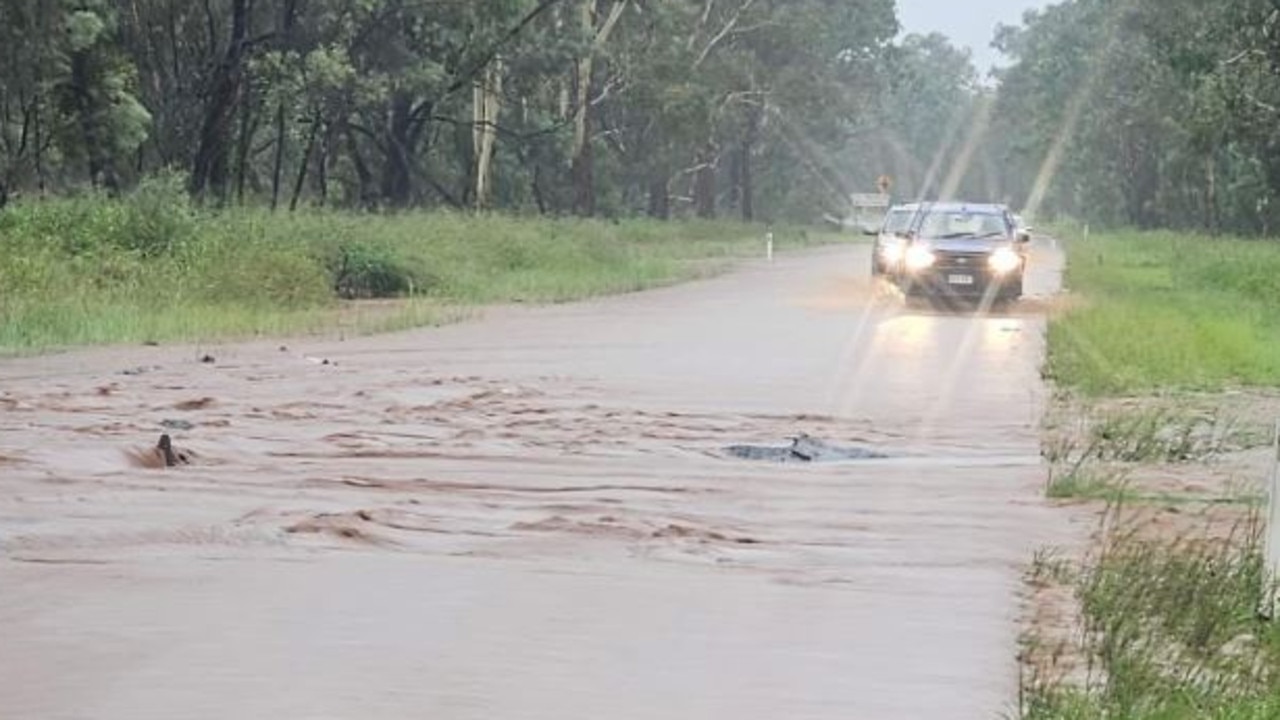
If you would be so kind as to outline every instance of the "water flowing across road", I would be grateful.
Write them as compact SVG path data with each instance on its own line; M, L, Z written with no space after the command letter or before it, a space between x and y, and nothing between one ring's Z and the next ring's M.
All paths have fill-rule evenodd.
M457 326L341 341L93 350L0 362L0 716L17 719L518 718L735 718L992 718L1010 709L1015 695L1020 570L1054 524L1043 505L1038 433L1042 410L1043 298L1057 290L1061 258L1051 246L1037 247L1026 301L989 314L910 307L867 278L868 250L860 245L781 256L715 279L621 297L544 308L500 308ZM732 445L783 445L800 434L885 456L828 464L751 462L724 453ZM191 466L147 468L147 448L162 431L195 457Z

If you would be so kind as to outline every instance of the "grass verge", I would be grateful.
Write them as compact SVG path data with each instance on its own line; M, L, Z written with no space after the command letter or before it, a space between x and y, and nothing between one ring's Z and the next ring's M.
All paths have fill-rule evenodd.
M728 222L591 221L431 213L363 215L316 211L273 214L258 210L201 211L189 205L180 189L159 181L122 200L87 198L37 202L10 207L0 213L0 353L36 351L54 347L101 343L182 340L319 332L345 325L354 332L396 329L450 319L444 308L503 302L558 302L643 289L712 274L738 258L763 254L763 228ZM778 247L789 248L844 239L796 228L775 229ZM371 298L407 298L365 313L353 301Z
M1050 324L1046 374L1059 386L1058 400L1047 421L1043 453L1051 469L1045 494L1057 502L1097 513L1100 522L1089 551L1079 558L1053 561L1070 567L1050 574L1039 555L1028 572L1031 617L1022 652L1024 679L1019 715L1035 719L1130 718L1148 720L1280 718L1280 628L1256 615L1268 583L1263 572L1260 511L1271 454L1268 446L1280 403L1271 388L1280 381L1280 244L1163 233L1115 233L1068 241L1068 287L1075 297Z
M1126 527L1120 518L1128 508L1116 503L1107 510L1110 530L1083 570L1072 579L1084 623L1073 650L1082 658L1083 676L1075 683L1031 681L1023 699L1022 716L1034 720L1074 720L1113 718L1140 720L1249 720L1280 717L1280 630L1274 624L1257 618L1264 587L1260 526L1255 515L1246 515L1215 538L1199 534L1170 538L1152 537Z
M1181 389L1218 390L1232 386L1270 386L1280 384L1280 243L1168 233L1126 232L1094 235L1088 239L1068 239L1067 286L1081 301L1050 323L1048 373L1056 382L1093 396Z

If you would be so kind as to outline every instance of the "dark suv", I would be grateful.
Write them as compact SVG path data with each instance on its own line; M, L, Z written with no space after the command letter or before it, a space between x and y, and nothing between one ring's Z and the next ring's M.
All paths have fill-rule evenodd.
M908 296L925 295L964 298L987 298L1000 301L1014 300L1022 295L1029 234L1020 230L1011 213L1002 204L924 203L913 216L897 279L898 284Z

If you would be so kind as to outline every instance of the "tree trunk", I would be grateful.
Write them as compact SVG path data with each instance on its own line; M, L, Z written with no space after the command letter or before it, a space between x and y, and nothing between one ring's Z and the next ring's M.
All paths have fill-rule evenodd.
M245 189L249 163L249 155L256 124L254 116L252 103L246 101L241 103L241 114L237 152L236 185L236 192L237 202L243 206L245 198ZM245 95L251 94L250 87L250 82L245 82Z
M535 159L533 165L533 169L531 181L531 191L536 205L541 215L546 215L548 211L547 205L542 188L542 165Z
M1208 222L1208 227L1211 234L1216 235L1219 231L1218 213L1216 160L1211 149L1206 161L1206 215Z
M232 31L226 53L214 72L205 108L196 155L193 164L191 186L192 194L201 199L211 192L219 202L225 202L227 193L229 140L233 117L242 98L243 59L247 44L249 0L234 0L232 10Z
M334 124L330 122L324 122L323 140L320 144L317 166L316 185L319 207L327 206L329 179L329 171L332 160L334 139Z
M576 214L586 217L593 216L596 211L596 196L594 184L594 155L592 140L595 56L603 47L626 7L627 0L583 0L580 11L580 21L585 34L593 38L591 46L575 65L574 83L576 92L575 102L574 133L571 160L571 174L573 186L573 207ZM596 26L597 18L603 18L600 25Z
M283 101L278 104L275 121L276 137L272 176L272 193L270 207L274 212L278 207L282 179L285 139L285 109Z
M275 120L275 133L276 137L272 176L272 193L270 207L273 212L278 208L283 174L283 167L286 138L286 109L284 99L278 102ZM295 23L298 0L288 0L284 7L280 23L281 28L279 45L282 50L287 51L293 48L293 30Z
M594 153L593 144L588 141L576 151L572 162L571 173L573 189L573 207L574 213L582 217L593 217L596 212L596 198L594 182ZM583 125L587 128L591 127L588 119Z
M45 194L47 182L44 159L45 143L46 143L42 117L39 103L34 108L34 160L37 182L37 187L41 196Z
M754 196L754 175L752 159L759 136L761 120L761 112L759 107L752 105L747 112L747 124L743 141L739 150L738 169L738 188L741 217L743 221L749 223L755 221Z
M717 155L713 144L709 143L698 153L698 169L695 176L694 197L695 210L698 217L705 219L712 219L716 217L716 173Z
M595 214L594 157L591 140L593 118L591 100L594 65L593 50L588 50L586 55L575 64L574 84L576 90L574 118L574 132L571 162L571 175L573 191L573 212L579 216L590 217ZM582 10L584 27L589 31L594 28L594 0L585 0Z
M118 183L114 171L108 158L104 157L104 139L101 135L97 117L98 111L90 86L92 82L91 73L91 60L86 52L78 51L71 54L71 90L82 139L85 149L88 173L91 183L95 188L101 185L112 191L118 190Z
M503 70L500 60L495 59L482 74L480 80L476 83L473 95L473 145L475 157L475 206L477 210L485 210L489 204L492 188L492 163L497 132L496 128L501 108L502 76Z
M348 123L343 129L347 147L347 152L350 158L357 177L357 193L360 206L364 209L373 209L377 203L377 198L374 188L374 178L361 153L354 131Z
M664 174L655 173L650 179L648 186L648 215L653 218L664 220L670 219L670 206L669 183L668 177Z
M382 196L392 208L406 208L410 203L413 195L412 180L412 164L414 155L412 125L412 99L407 93L400 91L394 94L391 101L389 122L387 127L386 162L383 169L382 188Z
M294 186L289 208L290 212L296 211L308 172L311 156L314 151L320 123L319 117L315 117L312 122Z

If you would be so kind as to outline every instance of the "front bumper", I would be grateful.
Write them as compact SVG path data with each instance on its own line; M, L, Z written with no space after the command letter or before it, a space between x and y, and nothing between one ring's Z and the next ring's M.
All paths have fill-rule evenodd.
M935 263L928 268L917 270L902 269L897 275L898 283L907 295L931 295L947 297L970 298L995 297L1004 298L1021 296L1023 267L1004 273L999 273L990 268L987 255L956 255L938 254Z

